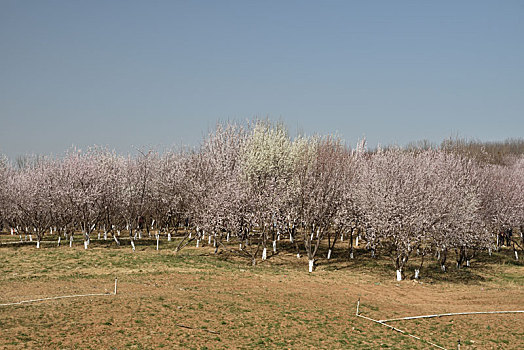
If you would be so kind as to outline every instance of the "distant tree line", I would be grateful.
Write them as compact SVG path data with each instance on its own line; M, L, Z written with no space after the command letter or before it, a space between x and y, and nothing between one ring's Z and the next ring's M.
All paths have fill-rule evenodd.
M392 147L367 150L363 139L353 149L334 135L298 136L292 138L283 124L257 120L247 124L224 123L219 125L194 149L182 149L161 153L150 151L134 156L123 156L102 148L94 147L86 151L70 150L62 158L26 157L13 166L5 158L0 163L0 220L5 229L21 237L34 236L38 248L44 236L54 232L72 245L75 235L81 235L86 250L95 233L120 245L124 231L133 248L142 235L178 236L177 251L189 244L212 244L216 251L225 250L243 256L254 264L284 249L281 240L289 240L285 247L299 257L306 256L310 273L315 269L320 249L327 244L327 261L332 257L337 243L345 240L349 243L337 252L354 259L356 246L363 244L372 256L386 255L391 257L398 281L405 278L407 262L416 255L422 263L413 271L417 279L425 257L435 256L444 272L450 255L455 256L457 267L468 266L471 259L480 251L490 252L503 244L512 246L516 259L523 248L524 214L524 140L510 140L498 143L458 140L447 140L437 147L425 142L414 143L403 148Z

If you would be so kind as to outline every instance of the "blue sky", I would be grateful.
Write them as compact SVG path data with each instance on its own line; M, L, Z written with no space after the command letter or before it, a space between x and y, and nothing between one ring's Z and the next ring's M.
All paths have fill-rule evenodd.
M0 1L0 151L12 158L25 153L60 154L71 146L105 145L124 153L132 151L134 147L159 147L198 144L204 134L220 120L243 120L259 116L284 121L293 132L318 133L337 133L352 144L365 135L370 146L426 139L438 142L453 135L484 140L500 140L510 137L524 137L524 1L140 1Z

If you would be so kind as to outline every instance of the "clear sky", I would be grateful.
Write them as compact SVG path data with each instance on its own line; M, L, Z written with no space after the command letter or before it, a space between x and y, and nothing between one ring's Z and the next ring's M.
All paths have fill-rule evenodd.
M0 0L0 151L13 159L21 153L60 154L71 146L105 145L124 153L131 152L134 146L197 145L205 133L221 119L244 120L256 116L282 120L294 131L326 133L336 132L352 144L365 135L370 146L426 139L438 142L453 135L484 140L500 140L510 137L524 137L524 1L284 1L43 1Z

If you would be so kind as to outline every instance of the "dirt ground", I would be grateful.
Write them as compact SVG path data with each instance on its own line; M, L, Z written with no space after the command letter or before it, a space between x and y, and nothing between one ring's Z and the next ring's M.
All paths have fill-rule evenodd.
M350 261L340 252L335 251L333 261L320 260L316 272L308 274L306 258L298 259L291 253L279 253L254 267L246 260L224 252L214 255L211 248L188 247L176 255L172 252L176 243L162 242L160 251L154 250L154 243L142 240L134 253L127 245L118 247L112 242L94 242L86 252L79 241L73 248L44 244L40 250L31 245L0 245L0 303L63 295L111 292L118 276L118 294L114 295L53 300L21 305L0 307L0 348L9 349L313 349L432 349L429 344L413 339L372 322L355 316L357 299L361 299L360 310L363 315L376 319L451 312L510 310L524 310L524 266L511 260L511 252L502 252L472 261L472 268L461 270L451 269L443 275L435 264L430 263L421 271L422 277L419 283L408 279L399 283L395 281L393 268L387 259L369 259L364 251L359 251L355 260ZM524 349L524 314L460 316L408 321L390 322L394 326L448 349L456 349L459 338L463 349Z

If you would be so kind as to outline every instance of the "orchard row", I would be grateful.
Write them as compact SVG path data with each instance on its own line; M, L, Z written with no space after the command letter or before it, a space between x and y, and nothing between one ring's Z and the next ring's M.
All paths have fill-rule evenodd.
M162 153L144 152L136 156L122 156L102 148L93 148L84 152L72 150L60 158L38 158L16 167L4 161L0 166L0 219L4 227L17 233L35 235L38 244L51 227L56 227L61 236L71 239L74 232L82 232L87 250L92 231L102 229L119 243L116 232L128 229L132 246L138 234L151 228L170 236L184 226L184 235L177 250L192 242L198 244L206 234L217 249L230 249L233 245L224 243L236 240L234 251L255 263L259 259L266 259L268 247L274 250L281 235L294 244L296 255L305 254L309 261L309 271L313 270L321 242L328 243L328 259L340 237L349 236L351 257L354 238L362 240L372 255L384 254L392 257L398 280L403 278L408 260L413 256L435 255L445 272L447 253L455 252L458 266L466 264L475 252L494 249L514 231L511 241L517 259L524 223L524 158L515 157L503 165L486 164L448 150L436 148L406 150L398 148L367 150L362 140L353 150L335 136L291 137L283 125L256 120L248 126L230 123L220 125L204 139L199 147Z

